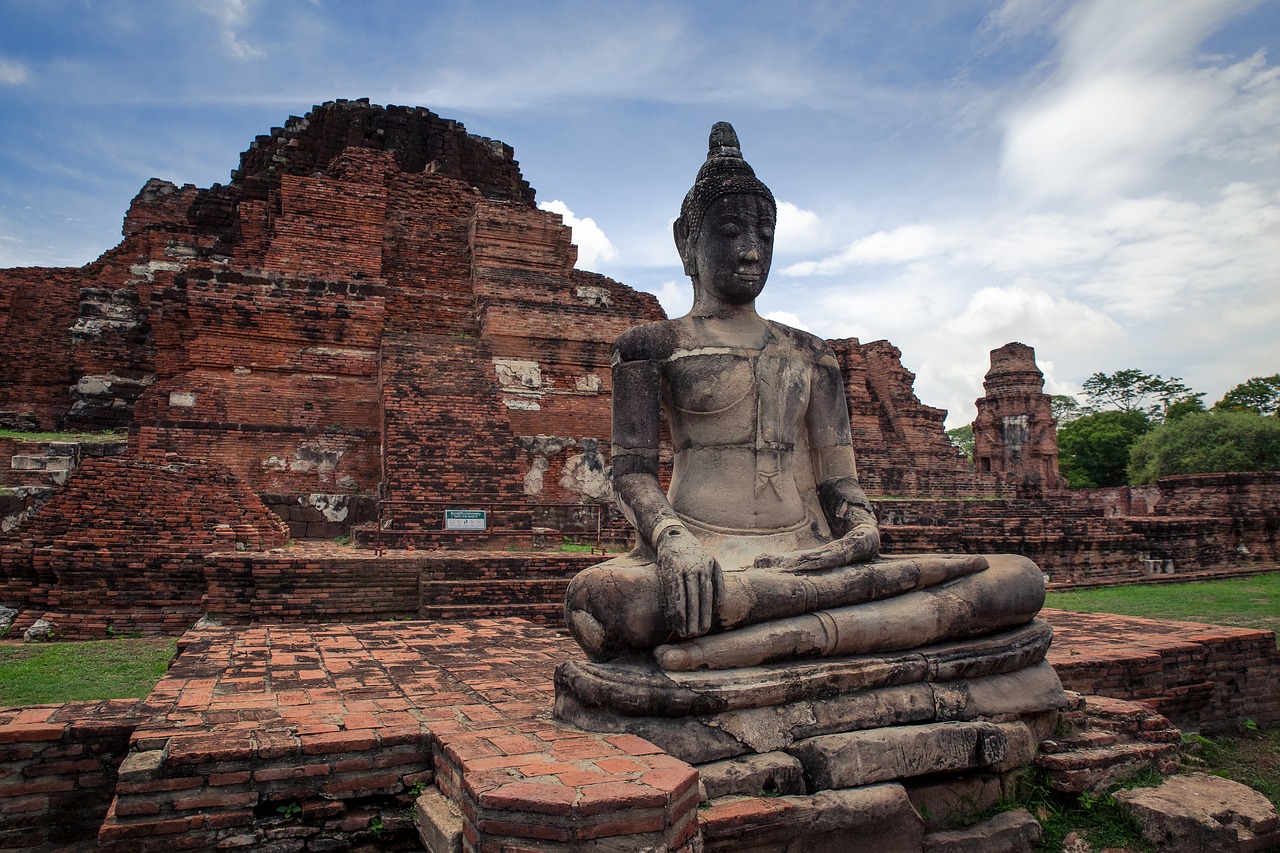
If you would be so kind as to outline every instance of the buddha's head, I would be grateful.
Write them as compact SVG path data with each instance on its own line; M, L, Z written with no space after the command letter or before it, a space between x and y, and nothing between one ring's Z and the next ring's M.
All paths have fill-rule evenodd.
M712 127L708 155L682 205L681 214L674 224L674 237L686 272L694 282L696 296L707 295L731 304L746 304L755 299L762 290L770 268L777 207L772 194L742 157L737 136L729 122L719 122Z

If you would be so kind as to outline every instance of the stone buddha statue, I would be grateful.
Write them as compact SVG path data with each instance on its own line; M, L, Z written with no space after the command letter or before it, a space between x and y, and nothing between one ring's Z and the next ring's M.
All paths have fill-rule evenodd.
M921 821L907 801L912 779L947 780L947 774L972 774L1004 783L1046 737L1064 700L1060 681L1044 660L1052 630L1035 617L1044 600L1043 575L1033 562L1017 555L881 555L873 509L857 479L844 386L835 357L823 339L760 317L754 306L770 270L776 217L775 199L744 159L733 127L721 122L712 129L707 157L674 225L675 242L694 288L694 305L684 317L634 327L617 338L613 359L613 483L618 502L638 534L634 550L578 573L566 595L566 623L590 660L566 661L556 669L556 715L586 729L637 734L693 765L709 780L738 774L716 767L738 760L760 762L795 781L784 793L801 795L837 789L890 796L913 822ZM659 484L660 424L666 417L674 456L669 489Z
M1043 576L1034 564L1020 557L933 556L878 561L879 537L873 510L857 480L846 399L837 361L827 343L812 335L760 317L754 306L770 271L776 216L775 198L743 158L733 127L719 122L711 132L708 155L674 225L675 242L694 289L694 304L686 316L631 328L617 339L613 357L613 481L619 504L639 535L636 550L578 574L567 594L566 617L572 633L589 656L598 662L649 651L664 670L720 669L786 659L885 651L984 633L1030 621L1043 603ZM666 415L675 455L670 487L665 495L658 482L659 418Z

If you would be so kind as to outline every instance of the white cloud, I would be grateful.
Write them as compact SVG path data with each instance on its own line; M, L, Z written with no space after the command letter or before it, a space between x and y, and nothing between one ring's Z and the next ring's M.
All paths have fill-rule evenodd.
M22 63L0 57L0 85L21 85L29 79L29 71Z
M781 252L799 252L810 251L823 245L825 238L825 229L821 220L817 213L803 209L790 202L780 200L777 204L777 221L775 244Z
M918 260L944 252L953 246L952 237L931 224L912 224L898 227L889 231L880 231L855 241L840 252L819 261L800 262L784 268L783 273L791 276L833 275L859 265L898 264Z
M577 266L581 269L594 269L598 263L615 259L618 254L617 250L592 218L576 216L563 201L557 199L538 203L539 209L561 215L565 225L572 229L574 242L579 248Z
M249 21L255 0L202 0L200 7L201 11L213 18L219 24L219 35L223 45L231 56L238 59L252 59L264 57L266 52L239 37L239 33Z
M693 301L692 284L688 281L664 280L659 288L654 294L668 316L673 318L682 316L688 312L692 306Z
M771 311L764 314L765 318L779 323L806 331L810 331L806 324L795 313L786 311Z
M956 335L977 340L1006 338L1011 341L1022 337L1043 342L1069 341L1076 346L1096 345L1122 333L1121 327L1107 315L1081 302L1036 290L1026 282L1002 287L984 287L974 293L963 311L943 325L943 329Z
M1195 0L1091 0L1072 9L1060 22L1062 54L1058 74L1008 116L1001 171L1008 186L1034 203L1049 200L1090 202L1141 189L1156 172L1186 152L1219 150L1224 156L1240 158L1221 143L1223 120L1280 130L1280 85L1260 54L1223 67L1197 67L1192 54L1196 46L1244 3ZM1276 142L1262 142L1273 150Z

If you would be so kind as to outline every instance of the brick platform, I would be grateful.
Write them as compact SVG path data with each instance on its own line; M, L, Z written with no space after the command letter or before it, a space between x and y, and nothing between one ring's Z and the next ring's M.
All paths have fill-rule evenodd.
M1122 699L1137 699L1149 704L1180 727L1208 732L1233 730L1247 718L1263 726L1280 725L1280 654L1273 631L1100 614L1083 614L1047 609L1040 614L1056 631L1048 657L1067 689Z
M663 845L676 850L696 834L697 776L693 768L633 736L585 733L551 719L553 664L577 654L575 643L560 633L519 620L475 620L455 623L396 622L349 626L261 626L239 631L219 627L193 630L181 640L182 655L145 703L150 713L133 734L130 754L120 767L116 796L98 838L100 850L256 848L269 840L298 839L300 844L322 838L338 850L375 837L381 841L412 840L412 829L403 814L418 792L435 782L443 795L460 806L468 849L484 851L631 837L635 848Z
M375 844L390 849L418 849L411 805L424 791L454 804L466 851L567 850L595 839L606 849L686 849L696 836L724 839L735 819L725 803L700 811L696 770L636 737L583 732L551 718L553 666L581 653L564 633L520 619L478 619L462 622L391 621L353 625L266 625L195 628L183 637L175 665L146 700L0 710L0 842L31 850L92 849L113 850L243 849L340 850ZM1243 716L1267 725L1280 721L1280 653L1270 632L1047 610L1043 613L1058 633L1049 657L1071 689L1146 701L1205 728L1229 726Z

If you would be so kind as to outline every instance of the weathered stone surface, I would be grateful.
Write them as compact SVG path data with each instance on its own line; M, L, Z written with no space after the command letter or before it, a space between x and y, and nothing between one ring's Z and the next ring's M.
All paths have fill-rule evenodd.
M1008 750L1008 736L1001 727L990 723L969 723L953 722L877 729L822 736L798 742L787 750L804 765L806 782L811 790L851 787L942 772L951 772L988 767L1002 760Z
M998 814L989 819L963 829L933 832L925 836L923 846L924 853L1031 853L1043 833L1039 822L1024 808Z
M557 672L558 686L588 706L607 708L635 716L683 716L771 706L806 699L823 699L854 690L865 690L927 681L944 682L1017 672L1042 660L1053 633L1044 622L1037 620L1026 626L966 642L946 643L910 651L697 672L669 672L656 667L651 660L636 658L607 665L573 662L565 663ZM994 713L1005 702L1018 700L1022 690L1001 690L994 681L973 696L957 697L956 701L982 703L985 713ZM1044 709L1046 702L1059 702L1049 672L1035 689L1052 694L1026 698L1021 706L1007 713Z
M702 765L698 768L700 783L703 787L704 799L713 799L729 795L768 796L804 794L805 790L802 767L798 760L784 752L771 752L762 754L751 754L736 758Z
M1042 662L1011 673L936 683L924 682L886 687L832 686L805 690L801 680L811 667L837 669L856 663L850 660L836 660L819 663L790 665L797 679L791 702L785 694L771 704L719 712L691 711L673 718L625 714L610 706L608 701L587 705L567 673L582 665L566 664L557 669L557 715L590 730L621 730L640 735L689 762L700 763L749 751L766 752L787 748L797 740L826 734L915 723L977 719L1014 713L1029 718L1053 712L1063 704L1060 684L1052 668ZM670 675L684 679L707 678L724 685L735 671ZM732 686L735 692L750 686L755 669L736 671L743 684ZM635 664L627 670L639 683L645 673L657 671L650 664L648 669ZM1021 737L1013 754L1028 761L1031 746ZM776 664L771 677L782 678L790 668ZM660 708L661 691L654 693L652 707ZM757 682L767 694L769 680L762 678Z
M699 814L705 853L849 853L856 839L857 848L886 853L919 853L923 838L923 828L902 787L893 783L832 791L823 791L811 796L787 796L772 798L723 798Z
M1153 769L1165 775L1177 772L1181 734L1169 721L1146 705L1102 696L1082 696L1068 692L1068 709L1060 716L1065 733L1042 738L1040 754L1035 757L1035 765L1044 771L1053 790L1074 793L1103 790L1146 769Z
M1189 774L1170 777L1156 788L1139 788L1117 793L1115 797L1142 825L1144 838L1162 851L1218 853L1250 853L1280 845L1280 824L1276 809L1265 796L1238 782L1204 774Z
M23 632L23 642L43 642L52 639L55 635L55 627L52 623L45 619L39 618L29 627Z
M1004 778L997 773L976 772L932 779L908 780L903 783L914 807L921 817L926 830L932 832L986 810L997 803L1004 794Z
M414 817L419 837L428 853L461 853L462 849L463 819L455 803L441 794L437 788L431 788L419 796L414 803Z

